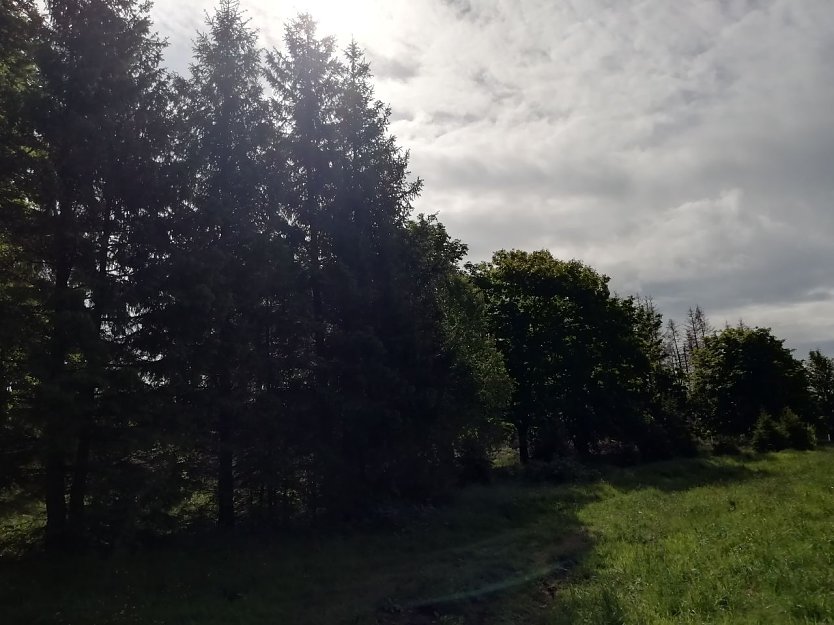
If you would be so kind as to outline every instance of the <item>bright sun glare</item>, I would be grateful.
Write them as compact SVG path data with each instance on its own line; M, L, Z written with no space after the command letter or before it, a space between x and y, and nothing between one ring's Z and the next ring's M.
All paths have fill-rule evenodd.
M332 34L338 37L341 44L353 37L361 43L380 35L381 19L384 9L384 3L377 0L294 0L288 4L291 14L307 12L319 23L322 34Z

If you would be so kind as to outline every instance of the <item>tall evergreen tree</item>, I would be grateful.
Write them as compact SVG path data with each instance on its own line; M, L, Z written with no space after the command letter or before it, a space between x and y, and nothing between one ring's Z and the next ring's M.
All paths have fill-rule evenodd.
M26 251L38 234L26 225L26 216L37 190L36 172L41 165L40 143L34 131L34 120L31 112L40 102L42 95L35 57L41 42L41 20L33 2L2 0L0 4L0 317L3 321L0 327L0 450L0 488L20 478L22 465L32 461L33 443L37 433L25 410L35 388L31 374L32 358L40 349L41 338L46 331L42 295L36 287L37 268Z
M38 140L39 159L34 171L39 184L24 207L13 215L10 237L29 263L37 269L33 282L44 304L47 335L42 352L32 371L38 387L31 409L32 418L43 416L42 443L46 477L47 535L51 543L64 540L68 521L78 530L82 526L91 450L96 428L105 421L105 391L120 377L122 341L126 331L128 311L124 290L129 279L124 258L130 245L133 218L145 206L154 187L149 173L155 154L147 148L153 141L159 90L165 79L159 67L162 45L151 32L146 6L126 0L55 1L49 2L35 57L43 96L30 111L32 132Z
M441 400L451 361L438 358L444 345L442 292L461 257L443 230L438 248L425 244L431 228L410 228L406 222L422 182L409 180L408 158L388 132L390 110L374 98L369 65L355 42L338 59L332 38L318 38L313 20L302 15L286 27L284 46L267 56L268 80L276 93L272 105L284 122L288 166L286 199L291 220L304 234L301 259L307 278L306 295L311 313L312 354L308 390L310 415L303 436L314 461L307 495L310 509L356 510L371 493L395 494L429 489L432 471L454 463L454 428Z
M246 419L264 379L256 375L264 358L271 358L265 335L273 321L265 310L274 310L281 303L273 301L287 277L280 272L291 262L280 228L275 228L279 210L269 206L264 156L274 136L261 84L262 71L256 32L249 27L236 2L225 0L208 20L208 31L196 39L190 79L179 86L184 100L180 112L183 135L181 139L186 190L181 204L165 217L163 229L170 233L169 247L158 268L163 296L148 303L143 318L147 327L146 352L159 354L153 372L191 421L182 430L214 465L218 526L229 529L235 524L236 463L239 423Z

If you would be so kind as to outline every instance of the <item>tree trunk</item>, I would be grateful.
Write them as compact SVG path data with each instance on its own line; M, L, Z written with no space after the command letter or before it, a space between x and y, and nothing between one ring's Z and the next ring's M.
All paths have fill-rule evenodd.
M87 487L87 477L89 472L90 440L90 427L84 427L79 433L70 491L69 510L69 528L74 535L79 535L83 529L84 521L85 500Z
M66 471L64 447L68 429L65 414L61 414L61 402L50 398L40 408L46 412L46 425L44 433L45 459L45 499L47 516L46 533L46 542L49 549L64 546L67 538ZM54 234L54 261L55 281L52 292L52 332L49 349L49 369L45 384L55 396L61 396L60 390L65 384L64 375L69 333L67 328L68 294L72 262L69 258L67 203L58 201L56 205L57 219L56 230Z
M46 464L46 509L47 513L46 536L46 543L48 548L60 548L66 543L67 525L67 515L65 493L65 475L64 454L58 443L53 440L56 436L47 434L49 448L47 453Z
M75 459L70 489L69 506L69 529L76 537L80 534L84 526L85 499L87 490L92 427L96 420L97 413L96 394L97 389L94 384L88 389L89 413L84 415L84 419L79 428ZM91 320L96 332L93 348L87 356L89 370L94 374L98 374L106 365L96 343L102 339L104 311L109 305L107 282L107 270L112 226L110 204L105 201L102 207L102 233L98 243L98 249L96 253L96 282L93 287Z
M528 465L530 457L529 454L528 426L517 424L516 427L517 428L518 442L519 458L522 465Z
M218 480L217 484L218 516L218 527L227 530L232 529L235 524L233 459L231 418L228 409L224 408L220 414L218 426Z

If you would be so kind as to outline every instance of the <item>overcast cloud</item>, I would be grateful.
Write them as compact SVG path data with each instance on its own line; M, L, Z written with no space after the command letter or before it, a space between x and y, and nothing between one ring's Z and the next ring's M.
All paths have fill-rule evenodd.
M298 11L310 11L326 33L346 43L352 35L367 50L377 77L377 95L393 107L393 131L412 155L412 172L425 179L425 191L416 206L420 212L438 213L453 235L469 243L471 260L485 259L498 248L550 249L559 258L579 258L610 275L615 291L651 295L666 314L681 319L687 308L700 303L716 326L742 318L750 325L768 325L802 356L817 346L834 355L834 6L830 0L646 0L638 2L623 0L294 0L241 0L267 46L279 43L284 20ZM157 0L154 15L159 31L170 40L168 62L180 71L189 63L191 39L213 3L206 0Z

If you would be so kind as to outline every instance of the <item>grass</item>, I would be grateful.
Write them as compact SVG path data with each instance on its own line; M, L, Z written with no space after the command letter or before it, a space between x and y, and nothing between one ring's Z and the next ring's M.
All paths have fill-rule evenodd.
M687 463L658 465L620 476L604 487L598 500L578 511L578 516L594 537L594 549L559 594L550 611L551 623L834 623L834 449L812 452L783 452L744 462L730 459L715 460L712 467L732 469L726 478L698 484L698 474L689 474Z
M834 448L809 452L785 452L761 457L697 459L653 464L630 470L612 470L600 481L578 485L548 486L509 482L467 489L441 510L417 511L400 529L340 537L293 536L282 540L241 537L225 544L207 539L131 553L56 557L6 554L0 560L0 623L37 623L318 624L404 624L717 623L834 623ZM0 531L14 531L18 537L25 524L5 520Z

